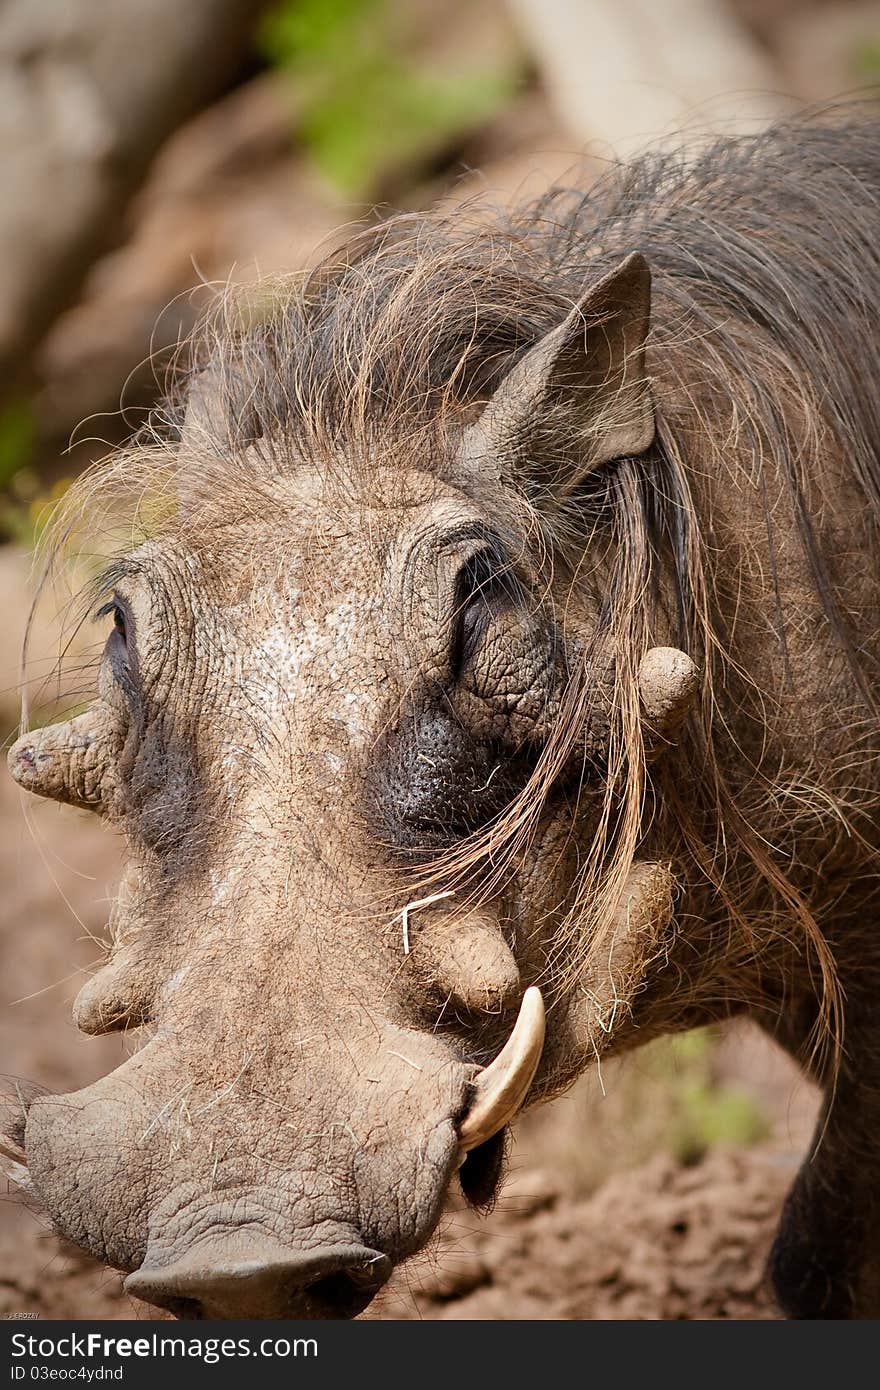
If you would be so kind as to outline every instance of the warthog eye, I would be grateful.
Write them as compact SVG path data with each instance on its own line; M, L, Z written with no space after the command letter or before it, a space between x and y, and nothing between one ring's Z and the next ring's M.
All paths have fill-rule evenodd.
M469 557L460 570L456 580L450 655L450 666L454 678L459 677L478 648L488 625L501 603L512 598L516 591L517 583L508 563L500 550L493 546L484 548Z
M127 658L129 649L129 636L130 622L127 607L121 599L114 595L110 601L101 607L95 615L97 620L112 614L114 626L107 643L107 653L110 658L118 660Z

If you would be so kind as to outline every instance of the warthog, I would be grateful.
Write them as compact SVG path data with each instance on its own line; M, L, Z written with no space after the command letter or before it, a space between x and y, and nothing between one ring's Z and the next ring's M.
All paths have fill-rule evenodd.
M816 1146L791 1190L770 1262L781 1307L794 1316L880 1315L880 1165L877 709L880 481L880 125L848 116L721 143L689 160L655 155L613 172L589 194L563 187L510 214L470 210L401 217L361 233L312 273L224 302L197 334L188 373L135 445L78 485L59 538L134 499L128 546L87 598L111 626L93 706L68 722L23 734L9 754L13 775L25 789L100 812L125 832L131 858L112 917L113 953L77 998L75 1020L87 1032L145 1028L144 1045L108 1077L72 1095L40 1095L9 1123L4 1151L61 1232L127 1275L131 1294L186 1316L353 1316L433 1232L452 1179L477 1206L496 1191L508 1123L522 1106L559 1092L601 1054L745 1010L803 1061L826 1089Z

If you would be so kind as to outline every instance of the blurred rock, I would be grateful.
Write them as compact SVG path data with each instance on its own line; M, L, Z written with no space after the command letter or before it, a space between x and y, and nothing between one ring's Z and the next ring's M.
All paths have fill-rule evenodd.
M680 145L683 132L736 134L760 128L783 111L776 67L728 5L714 0L626 0L510 0L512 11L537 62L555 112L577 140L603 153L626 156L657 142Z
M80 301L57 321L40 350L36 365L44 385L36 401L44 450L61 444L80 421L87 422L78 435L97 433L114 441L138 423L138 410L153 402L168 354L189 332L211 294L228 280L302 267L336 222L338 205L293 146L289 88L282 78L267 76L249 82L180 129L167 143L129 214L130 236L124 245L98 262L88 277ZM120 409L131 412L124 418L96 422L89 417Z
M787 14L776 30L775 42L783 69L792 87L811 101L824 102L846 95L880 97L880 0L842 0L832 4L826 3L804 11Z
M61 307L71 300L88 265L116 231L120 213L161 143L179 122L221 89L240 63L246 39L263 6L254 0L116 0L110 8L101 0L7 0L0 10L0 149L4 172L4 195L0 208L0 381L7 396L24 374L31 351Z
M248 82L182 127L166 144L128 214L129 237L121 247L99 260L88 276L78 303L57 319L35 361L42 385L35 401L42 463L65 448L72 431L81 442L64 471L75 471L134 429L159 392L164 367L215 293L228 283L307 269L371 209L368 205L348 203L317 173L295 140L295 94L283 74L265 74ZM440 198L455 202L481 194L496 202L541 191L555 177L579 162L576 146L558 129L542 95L526 90L501 117L475 132L460 156L439 175L399 190L398 205L405 209L422 207Z

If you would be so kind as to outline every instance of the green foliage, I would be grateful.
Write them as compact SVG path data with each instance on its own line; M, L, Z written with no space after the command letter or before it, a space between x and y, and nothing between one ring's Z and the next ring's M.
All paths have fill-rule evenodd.
M713 1073L715 1035L712 1029L699 1029L654 1045L648 1068L667 1091L667 1106L662 1145L684 1162L697 1162L711 1146L720 1144L743 1147L756 1143L768 1133L766 1119L754 1098L742 1086L717 1081Z
M29 548L34 545L55 505L64 494L70 483L69 477L56 481L48 491L31 465L34 449L35 427L33 410L30 401L20 400L11 403L0 415L0 540L14 540Z
M33 538L31 510L40 488L39 480L29 466L33 452L35 426L32 408L28 400L13 400L0 414L0 540L13 539L29 545Z
M458 72L454 74L427 72L411 55L404 8L391 11L387 0L285 0L268 13L261 29L261 43L266 56L295 79L298 133L317 164L348 196L365 197L392 174L426 160L492 116L512 95L518 74L509 70Z
M586 1073L571 1093L558 1101L524 1116L517 1129L517 1149L528 1164L553 1170L570 1190L581 1195L592 1193L613 1174L637 1168L659 1154L670 1154L680 1163L696 1163L712 1146L750 1147L771 1132L771 1117L759 1098L742 1085L726 1079L727 1065L723 1030L704 1028L677 1036L657 1038L628 1056L610 1059Z
M33 447L34 431L33 413L29 402L21 400L13 402L0 413L0 489L8 486L17 472L26 466L30 459Z
M855 76L860 82L871 85L880 85L880 38L866 38L857 45L852 55L852 67Z
M58 479L48 490L34 472L27 468L22 468L15 473L5 494L0 496L0 540L12 540L29 549L36 545L56 507L65 494L72 481L69 477Z

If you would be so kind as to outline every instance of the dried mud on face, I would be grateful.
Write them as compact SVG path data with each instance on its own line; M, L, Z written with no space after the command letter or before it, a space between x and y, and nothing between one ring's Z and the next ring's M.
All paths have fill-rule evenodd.
M766 1137L748 1149L711 1148L696 1162L685 1164L662 1148L664 1128L655 1118L669 1111L668 1078L657 1077L639 1055L581 1083L571 1095L525 1118L511 1148L508 1177L491 1215L471 1213L455 1196L431 1247L398 1272L367 1313L367 1317L467 1319L770 1318L777 1316L763 1284L763 1270L783 1196L809 1141L816 1099L791 1065L755 1032L738 1030L711 1058L713 1082L731 1080L744 1088L766 1119ZM108 907L118 869L118 844L93 816L21 796L3 771L0 790L0 1072L66 1091L87 1084L110 1069L137 1043L117 1037L90 1038L77 1034L70 1017L71 1002L91 968L101 960ZM85 1319L150 1318L151 1310L123 1295L120 1278L53 1237L45 1221L10 1191L0 1203L0 1316ZM10 591L0 627L25 610L23 597ZM19 633L0 630L0 651L15 652ZM0 673L7 688L16 678L11 670Z

